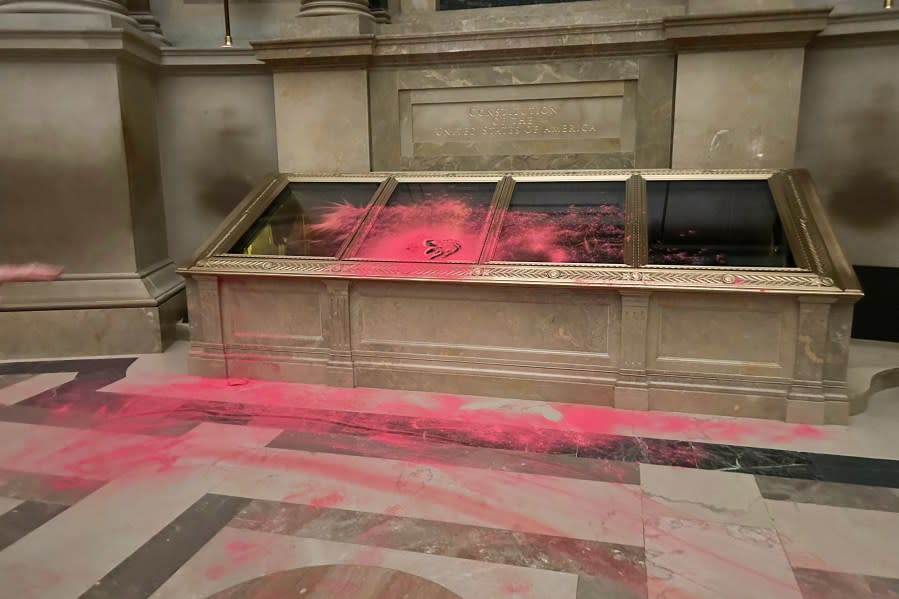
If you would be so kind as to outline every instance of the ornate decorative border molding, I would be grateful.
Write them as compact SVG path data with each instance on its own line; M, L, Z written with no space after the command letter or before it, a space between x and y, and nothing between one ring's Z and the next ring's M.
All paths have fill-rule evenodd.
M672 269L663 267L637 269L628 267L549 265L507 263L499 264L445 264L402 262L374 262L301 259L296 258L217 256L201 261L190 270L194 273L225 274L243 274L259 276L295 276L349 279L359 278L370 279L453 281L514 284L538 284L656 288L688 288L693 290L764 291L805 291L815 293L842 293L831 278L804 272L786 272Z

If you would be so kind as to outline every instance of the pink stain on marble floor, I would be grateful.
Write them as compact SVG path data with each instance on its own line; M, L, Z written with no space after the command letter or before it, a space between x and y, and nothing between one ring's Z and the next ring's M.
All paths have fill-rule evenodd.
M410 450L404 461L424 467L417 476L414 469L404 478L382 474L365 464L318 459L303 452L268 451L255 452L223 442L199 443L188 433L180 437L144 436L147 426L180 422L173 398L264 405L270 412L251 418L249 425L276 427L283 422L283 410L305 408L386 414L455 421L487 441L500 441L507 435L538 442L541 431L566 431L577 441L578 435L594 433L626 434L636 426L644 430L688 433L698 426L707 427L717 439L738 442L744 438L766 437L774 441L792 438L821 439L828 435L827 428L762 421L718 421L679 415L622 411L599 406L495 400L443 394L366 389L337 389L319 386L246 380L235 386L228 380L187 377L157 377L149 381L121 381L115 384L115 392L136 394L113 409L103 406L92 416L111 423L115 434L78 432L74 440L48 452L39 438L0 460L1 466L16 470L31 470L36 461L43 462L39 470L94 480L167 472L189 458L249 468L268 468L287 473L306 473L331 479L337 487L348 483L376 491L399 492L414 500L492 522L494 526L556 536L570 536L570 531L562 530L519 509L506 509L503 490L518 480L528 482L530 491L564 495L552 477L539 477L487 470L467 478L465 489L435 488L425 474L430 470L453 471L426 457L415 456L418 439L370 430L366 436ZM710 567L741 569L764 588L776 590L783 582L681 539L671 541L703 557ZM313 496L304 491L289 496L288 500L320 507L338 507L346 501L342 490L326 489ZM228 559L234 563L267 558L265 547L235 542L226 547ZM219 578L227 572L227 564L215 564L206 571L209 578ZM390 505L385 512L404 516L408 502ZM574 494L571 499L589 506L596 497ZM59 416L65 415L71 407L65 404L55 410ZM671 598L694 599L672 589ZM643 526L638 517L631 524ZM507 589L510 594L524 591Z
M824 440L833 433L825 427L752 419L716 419L669 413L631 411L596 405L510 400L448 394L365 388L335 388L318 385L252 380L236 387L229 385L228 380L176 375L146 375L120 381L108 387L115 392L148 396L244 403L264 406L274 411L272 416L257 416L249 423L257 426L276 425L272 420L278 407L364 412L412 417L454 420L465 426L476 424L475 430L487 438L503 427L516 427L525 429L563 431L575 433L629 434L637 428L642 436L652 436L653 432L666 435L682 433L686 437L700 429L706 438L717 442L738 444L746 440L784 442L797 439Z

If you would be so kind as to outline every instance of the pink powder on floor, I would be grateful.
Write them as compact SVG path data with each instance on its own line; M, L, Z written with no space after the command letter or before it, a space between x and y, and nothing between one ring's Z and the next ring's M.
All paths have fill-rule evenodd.
M309 504L316 507L334 507L340 504L345 500L342 494L338 492L334 492L329 494L311 499Z

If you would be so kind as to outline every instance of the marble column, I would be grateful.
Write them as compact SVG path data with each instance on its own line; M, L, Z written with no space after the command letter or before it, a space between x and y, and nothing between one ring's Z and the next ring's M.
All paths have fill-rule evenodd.
M133 24L137 24L136 20L130 15L125 0L0 0L0 13L55 13L59 14L72 13L90 13L106 15L113 15L121 19L125 19Z
M374 32L376 18L369 6L369 0L300 0L300 10L297 16L298 29L301 38L330 37L344 37L370 34ZM385 15L380 15L380 21L384 21Z
M354 14L368 18L372 18L368 0L301 0L299 16L305 18L319 16Z
M127 6L129 14L135 19L140 29L163 45L171 45L162 33L160 23L153 15L150 8L149 0L127 0Z

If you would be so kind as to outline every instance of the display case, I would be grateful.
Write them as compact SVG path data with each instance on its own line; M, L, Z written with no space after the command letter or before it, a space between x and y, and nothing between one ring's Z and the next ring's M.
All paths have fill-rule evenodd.
M354 176L273 175L251 192L181 272L187 279L191 332L190 369L204 375L257 377L336 385L383 387L757 417L816 423L846 423L849 411L845 380L852 305L862 293L836 242L806 171L693 171L659 170L501 173L376 173Z

